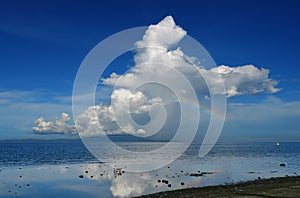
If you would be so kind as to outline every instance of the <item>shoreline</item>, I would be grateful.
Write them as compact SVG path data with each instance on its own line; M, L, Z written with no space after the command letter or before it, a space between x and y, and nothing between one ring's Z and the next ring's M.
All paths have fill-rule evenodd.
M142 198L171 197L207 197L218 197L222 198L227 197L249 197L253 198L266 197L279 197L300 198L300 176L286 176L284 177L280 177L264 179L258 179L250 181L241 182L233 184L221 185L200 187L194 188L189 188L176 190L166 191L161 192L147 195L140 196L138 197Z

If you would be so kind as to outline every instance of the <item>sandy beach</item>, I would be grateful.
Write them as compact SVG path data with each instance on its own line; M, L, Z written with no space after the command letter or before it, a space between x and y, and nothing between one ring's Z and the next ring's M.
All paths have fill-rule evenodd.
M148 195L140 196L142 198L151 197L149 198L162 197L218 197L222 198L227 197L239 197L243 198L247 197L251 198L270 197L279 197L296 198L300 197L300 176L285 176L287 177L282 177L266 179L259 179L252 181L243 182L235 184L224 185L210 186L198 188L193 188L162 192Z

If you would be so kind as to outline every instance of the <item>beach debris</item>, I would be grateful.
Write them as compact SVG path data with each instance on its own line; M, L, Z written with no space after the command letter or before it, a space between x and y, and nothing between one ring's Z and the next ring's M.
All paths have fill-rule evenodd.
M280 165L281 167L285 167L287 165L285 163L281 163Z
M83 175L79 175L79 178L83 178L84 176Z

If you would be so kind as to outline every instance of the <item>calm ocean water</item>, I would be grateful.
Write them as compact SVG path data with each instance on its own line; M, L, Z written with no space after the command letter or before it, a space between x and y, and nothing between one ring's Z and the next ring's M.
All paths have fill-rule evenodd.
M79 138L74 140L10 140L0 141L0 166L37 165L46 165L76 163L88 163L99 162L85 147ZM204 159L198 158L199 145L195 144L191 145L188 149L178 160L186 160L197 161L201 160L206 161L209 159L231 159L233 160L238 158L253 159L253 161L257 161L257 159L271 159L271 161L278 160L278 162L289 162L290 166L300 167L299 159L300 161L300 143L296 142L284 142L278 147L272 142L262 142L252 143L249 142L245 143L220 143L215 145L214 147ZM117 143L128 150L145 151L158 148L164 145L164 142L122 142L124 143ZM157 158L161 156L153 156ZM115 153L116 157L119 154Z
M18 196L23 197L59 197L63 194L67 197L81 196L86 197L129 197L169 190L229 183L264 178L277 177L289 175L300 175L300 143L284 142L277 146L273 143L220 143L215 145L208 155L202 158L198 157L199 145L194 144L179 158L167 166L150 172L136 173L126 171L126 165L122 167L125 173L121 175L116 175L114 169L106 164L99 161L85 148L81 140L11 140L9 141L0 141L0 197ZM160 142L123 142L118 145L130 150L147 151L158 148L166 143ZM167 158L162 154L158 153L148 161L158 162ZM122 159L122 157L110 150L112 156ZM158 182L166 179L169 184ZM146 160L142 159L134 159L136 162ZM192 176L198 173L204 173L199 176ZM125 156L125 159L131 160L130 156Z
M73 163L79 163L96 161L95 157L86 149L80 140L6 140L4 141L0 141L0 166L30 165L56 164Z

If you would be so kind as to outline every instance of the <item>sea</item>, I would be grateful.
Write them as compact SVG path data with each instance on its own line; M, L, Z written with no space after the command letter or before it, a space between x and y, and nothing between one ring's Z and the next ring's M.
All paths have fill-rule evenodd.
M75 196L90 197L133 197L163 191L187 188L236 183L251 180L275 177L300 175L300 142L281 142L279 146L274 142L253 142L217 143L205 157L198 157L199 144L193 144L180 156L164 166L154 170L142 172L134 172L127 170L126 166L113 166L109 163L95 157L85 146L80 139L42 140L29 139L25 140L0 140L0 197L62 197L71 197ZM118 144L125 148L133 148L143 151L163 146L166 142L123 142ZM156 153L152 156L147 155L147 162L155 163L166 158L165 153ZM142 156L134 162L145 161ZM118 157L118 152L110 154Z

